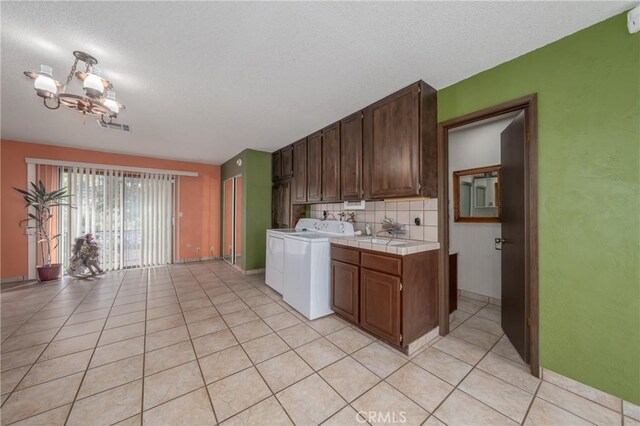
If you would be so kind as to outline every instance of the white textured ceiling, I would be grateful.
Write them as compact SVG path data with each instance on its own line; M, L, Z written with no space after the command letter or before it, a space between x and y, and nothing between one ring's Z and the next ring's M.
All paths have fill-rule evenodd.
M271 151L310 133L420 78L440 89L628 9L633 2L390 2L378 3L356 2L291 3L209 2L2 2L1 138L220 164L246 147ZM38 70L40 64L52 65L56 79L64 81L73 59L71 51L80 49L98 57L104 77L112 81L119 99L128 106L118 120L132 126L132 134L99 129L92 119L83 125L81 115L67 110L46 111L21 71Z

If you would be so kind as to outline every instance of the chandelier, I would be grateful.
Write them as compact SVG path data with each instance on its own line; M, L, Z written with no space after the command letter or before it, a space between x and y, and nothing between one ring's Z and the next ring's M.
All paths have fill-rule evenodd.
M75 60L64 84L53 79L51 66L41 65L40 73L25 71L25 75L34 81L34 86L37 96L41 97L46 108L53 110L58 109L61 105L69 109L80 112L84 116L88 115L98 117L106 124L110 124L125 107L116 100L116 94L112 89L112 84L108 81L101 78L101 70L95 66L98 62L96 58L86 53L79 51L74 51ZM84 94L80 95L65 93L74 76L82 82ZM82 62L86 65L84 71L77 71L78 62Z

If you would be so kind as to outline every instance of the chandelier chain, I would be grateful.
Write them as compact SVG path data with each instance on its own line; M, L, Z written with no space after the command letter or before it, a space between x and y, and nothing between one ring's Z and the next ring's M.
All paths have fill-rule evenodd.
M77 65L80 59L76 58L72 66L69 74L65 83L64 87L67 88L65 87L69 84L73 77L76 71Z

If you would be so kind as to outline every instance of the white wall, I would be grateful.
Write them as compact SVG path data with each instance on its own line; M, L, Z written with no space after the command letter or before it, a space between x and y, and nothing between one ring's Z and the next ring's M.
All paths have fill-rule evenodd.
M501 298L501 252L494 249L494 239L501 236L501 225L497 223L455 223L453 211L453 171L462 170L500 164L500 134L513 118L509 117L487 123L449 132L449 210L450 232L450 251L458 253L458 289L496 298Z

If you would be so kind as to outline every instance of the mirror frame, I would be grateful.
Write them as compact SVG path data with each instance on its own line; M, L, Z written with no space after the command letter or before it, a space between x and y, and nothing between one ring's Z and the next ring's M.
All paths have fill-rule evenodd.
M500 191L499 191L501 183L501 165L492 165L478 168L454 171L453 174L453 190L454 212L454 222L459 223L501 223L501 208ZM498 182L498 190L496 193L496 206L498 209L498 217L468 217L460 216L460 177L470 175L491 172L495 172L497 172Z

